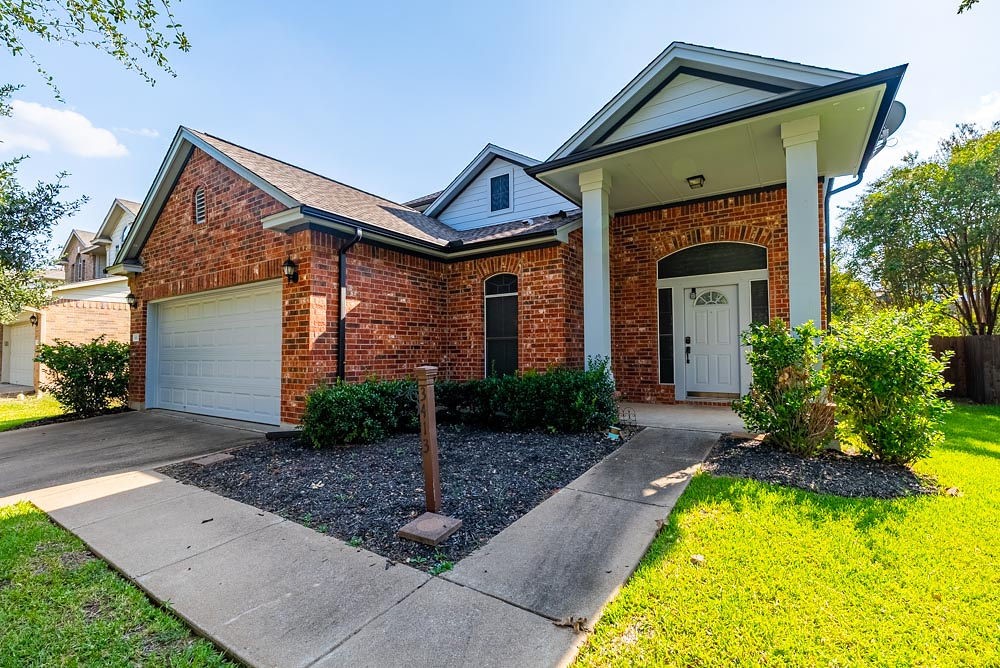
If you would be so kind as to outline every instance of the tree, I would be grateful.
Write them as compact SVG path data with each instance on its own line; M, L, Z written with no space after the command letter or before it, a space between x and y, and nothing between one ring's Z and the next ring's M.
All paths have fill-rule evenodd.
M979 2L979 0L961 0L958 9L957 13L961 14L972 9L973 6Z
M905 157L903 162L878 179L846 210L845 221L838 238L838 248L849 258L845 267L883 291L890 304L906 308L930 301L951 304L964 331L973 334L995 334L1000 306L1000 123L987 132L964 123L947 139L941 142L938 150L930 159L922 160L915 153Z
M133 4L125 0L0 0L0 39L12 56L27 56L58 96L58 91L51 77L26 43L33 38L44 43L58 43L90 46L111 56L128 69L136 72L152 85L156 82L149 70L150 64L172 76L176 76L168 61L168 52L172 47L188 52L191 44L172 13L171 0L134 0Z
M874 291L868 284L854 275L848 270L840 267L835 257L831 270L831 304L833 318L837 320L850 321L875 309L877 297Z

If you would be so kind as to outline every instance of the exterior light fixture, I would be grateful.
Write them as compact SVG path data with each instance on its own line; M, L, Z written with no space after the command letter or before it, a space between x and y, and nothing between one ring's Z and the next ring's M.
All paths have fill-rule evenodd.
M38 319L37 315L33 314L32 314L29 319L30 324L34 327L38 325Z
M691 300L695 300L697 296L697 293L696 288L691 288L689 294L689 299Z
M130 292L125 298L126 301L130 308L135 309L137 306L138 302L137 298L134 294Z
M691 189L698 189L702 188L705 182L705 176L700 174L688 177L687 177L686 181Z
M299 277L297 264L289 258L282 265L282 271L289 283L293 283L297 282Z

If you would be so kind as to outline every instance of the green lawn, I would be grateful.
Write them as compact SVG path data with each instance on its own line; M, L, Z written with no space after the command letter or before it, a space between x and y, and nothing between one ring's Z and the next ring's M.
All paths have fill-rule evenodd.
M91 556L79 540L51 523L46 515L26 502L0 508L0 666L232 666L207 640L196 638L185 625L171 614L150 603L143 593L120 577L101 561Z
M958 487L960 496L943 495L888 501L848 499L815 494L774 485L701 474L693 480L632 579L609 607L579 657L579 666L662 666L794 665L807 666L922 666L1000 665L1000 408L960 406L947 418L947 441L916 469L936 476L943 487ZM693 554L705 555L701 567L691 563Z
M40 419L59 415L64 412L63 407L51 396L45 395L41 397L29 396L22 400L14 399L0 399L0 432L7 430L27 422Z

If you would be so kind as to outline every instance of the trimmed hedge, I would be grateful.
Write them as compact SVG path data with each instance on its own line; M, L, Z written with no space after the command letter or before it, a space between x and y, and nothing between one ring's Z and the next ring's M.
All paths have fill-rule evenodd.
M467 381L436 381L435 388L438 422L474 424L501 431L545 431L551 433L599 432L618 421L618 409L614 386L606 360L593 360L588 371L554 368L544 373L532 372ZM361 383L343 383L317 388L308 397L302 427L303 436L317 448L378 441L394 433L419 430L416 381L410 380L382 381L370 379Z
M57 339L54 345L42 344L38 346L35 360L46 366L49 372L49 380L41 389L52 394L54 398L71 412L85 416L95 415L114 407L126 404L128 397L129 359L129 344L113 341L106 341L103 335L87 343L76 344Z

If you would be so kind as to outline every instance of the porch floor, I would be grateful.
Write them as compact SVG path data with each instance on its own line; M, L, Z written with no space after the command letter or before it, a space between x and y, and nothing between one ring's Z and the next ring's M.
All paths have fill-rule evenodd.
M720 406L681 404L670 405L623 402L620 408L634 410L638 425L649 427L728 433L745 430L742 420L728 406Z

